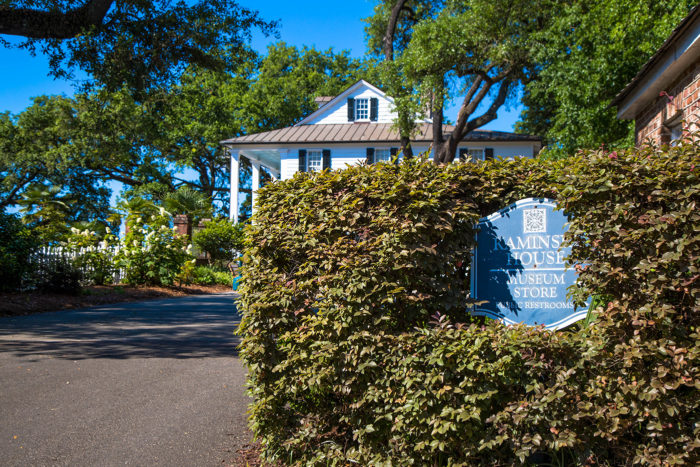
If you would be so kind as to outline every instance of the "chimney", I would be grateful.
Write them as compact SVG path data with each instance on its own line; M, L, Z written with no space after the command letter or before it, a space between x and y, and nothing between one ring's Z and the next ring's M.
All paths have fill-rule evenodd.
M192 231L192 225L188 216L186 215L181 214L174 216L173 225L177 230L177 234L184 236L188 239L192 238L191 237Z
M334 98L334 96L319 96L314 99L316 104L318 105L318 109L322 107Z

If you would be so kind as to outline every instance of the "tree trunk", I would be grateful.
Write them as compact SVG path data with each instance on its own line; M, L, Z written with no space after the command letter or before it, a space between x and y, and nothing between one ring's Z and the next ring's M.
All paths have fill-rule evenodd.
M405 159L408 159L413 157L413 153L409 137L401 135L400 140L401 151Z
M393 43L398 22L399 17L402 10L407 2L407 0L398 0L392 8L386 32L383 38L383 50L386 61L394 61L394 52ZM407 123L409 124L399 125L401 151L405 159L413 157L413 153L410 141L410 121L406 121L406 115L399 115L399 119L405 121L401 123Z
M383 38L383 52L387 61L394 61L393 50L393 43L399 16L407 0L398 0L392 8L386 32Z
M433 121L432 125L433 129L433 140L432 144L433 150L433 162L437 164L443 163L444 140L443 131L443 109L440 105L438 109L434 109L433 116Z

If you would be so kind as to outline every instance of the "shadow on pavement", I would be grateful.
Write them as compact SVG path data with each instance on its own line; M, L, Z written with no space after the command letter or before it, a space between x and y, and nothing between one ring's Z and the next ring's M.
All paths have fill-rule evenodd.
M237 355L237 346L240 339L233 333L241 319L235 307L233 294L222 294L116 304L91 308L0 319L0 353L11 353L17 356L30 357L46 356L74 360L93 358L172 358L229 357Z

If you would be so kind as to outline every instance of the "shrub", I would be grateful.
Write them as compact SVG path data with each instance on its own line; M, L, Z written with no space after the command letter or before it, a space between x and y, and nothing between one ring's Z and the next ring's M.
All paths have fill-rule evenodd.
M207 253L210 264L217 262L229 262L234 260L238 256L238 252L243 250L243 224L232 224L227 218L219 218L207 222L203 229L194 234L193 239L193 243L201 250Z
M18 289L22 285L22 281L31 269L30 263L32 253L37 249L39 245L35 236L31 230L23 225L19 218L15 215L0 213L0 290L10 291Z
M172 226L172 217L162 208L158 214L152 214L145 217L134 215L127 216L128 232L125 236L120 251L116 258L117 266L123 269L125 273L124 282L134 285L142 284L155 285L172 285L186 262L190 257L190 247L187 246L186 239L176 234Z
M114 251L110 248L118 242L118 238L112 234L108 226L104 235L100 238L96 232L88 229L80 230L76 228L71 228L71 233L64 245L67 250L73 252L77 255L73 261L73 266L82 272L82 279L85 284L105 285L112 282L115 269Z
M42 292L71 295L77 295L81 290L81 283L83 279L83 275L80 269L76 268L71 259L64 256L58 256L49 259L42 264L40 269L33 272L33 279L36 289Z
M268 460L281 459L290 463L451 465L539 463L582 464L683 464L697 459L700 446L700 345L698 305L700 301L700 185L698 181L698 144L688 140L676 148L622 152L591 151L563 161L501 160L438 167L418 160L302 175L262 188L242 267L242 356L248 365L252 395L251 423ZM594 325L553 332L538 328L510 327L467 315L469 262L475 221L523 197L552 197L573 217L567 239L572 247L571 261L580 272L579 284L570 292L579 300L592 294L606 298L605 306L597 308Z
M230 273L226 271L220 271L204 266L199 266L194 269L192 283L200 285L221 285L232 286L232 278Z

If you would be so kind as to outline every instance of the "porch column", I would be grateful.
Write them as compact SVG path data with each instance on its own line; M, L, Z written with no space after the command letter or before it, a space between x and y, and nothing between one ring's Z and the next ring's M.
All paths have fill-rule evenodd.
M260 187L260 162L255 160L251 159L252 173L252 182L251 205L252 213L254 213L256 208L256 204L257 192Z
M231 163L230 186L230 220L235 223L238 223L239 217L239 175L240 177L239 168L239 150L230 150Z

